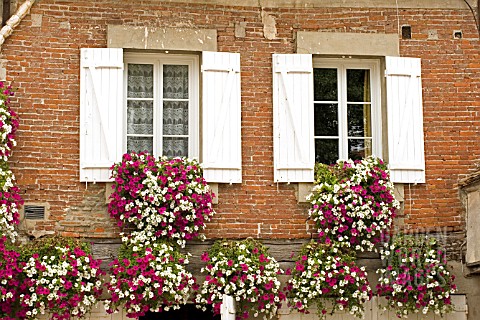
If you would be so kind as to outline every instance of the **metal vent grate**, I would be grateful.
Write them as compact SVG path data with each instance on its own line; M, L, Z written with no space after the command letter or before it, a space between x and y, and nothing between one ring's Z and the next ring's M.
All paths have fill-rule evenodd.
M45 207L43 206L29 205L25 205L24 210L25 219L34 220L43 220L45 217Z

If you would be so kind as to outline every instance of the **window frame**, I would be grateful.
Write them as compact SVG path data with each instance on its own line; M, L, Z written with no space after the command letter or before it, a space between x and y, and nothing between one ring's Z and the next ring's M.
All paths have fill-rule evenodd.
M371 106L372 140L372 156L382 157L383 153L382 130L383 130L382 111L382 85L380 73L381 62L380 59L350 58L331 58L313 57L313 69L320 68L333 68L337 69L337 87L339 98L338 102L339 128L338 138L339 140L339 160L348 160L348 137L347 105L346 69L370 69ZM312 108L315 108L316 101L313 98L313 104ZM318 137L313 135L314 142ZM320 137L327 137L325 136L317 136Z
M189 98L188 151L188 157L199 159L200 155L200 73L200 67L199 56L195 54L157 53L140 53L124 52L124 68L123 117L124 121L123 126L124 130L122 148L125 153L127 150L127 117L128 73L128 64L153 64L154 68L153 117L153 153L156 157L163 155L163 76L163 65L174 64L188 65L189 77Z

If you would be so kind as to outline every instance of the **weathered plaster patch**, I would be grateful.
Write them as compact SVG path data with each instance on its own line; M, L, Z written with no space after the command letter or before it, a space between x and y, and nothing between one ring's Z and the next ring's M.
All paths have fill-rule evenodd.
M0 81L5 81L6 79L6 67L8 60L4 59L0 59Z
M438 34L437 30L428 30L428 39L431 40L438 40Z
M276 28L276 22L274 17L263 10L262 10L261 14L263 26L263 29L264 37L269 40L272 40L276 38L277 29Z
M43 16L42 14L31 14L32 25L30 26L35 27L40 27L42 26Z
M244 38L246 35L246 22L244 21L240 22L236 22L235 25L235 37L238 38Z

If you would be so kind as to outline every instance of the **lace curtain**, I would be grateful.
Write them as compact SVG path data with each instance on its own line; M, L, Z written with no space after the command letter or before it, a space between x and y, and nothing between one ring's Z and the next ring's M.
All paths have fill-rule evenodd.
M151 64L128 64L127 93L127 145L127 152L138 152L145 151L153 153L154 111L154 90L153 86L154 82L154 66ZM181 101L189 98L188 86L189 82L188 75L188 66L184 65L163 65L163 99L164 97L162 118L163 126L163 155L170 156L188 156L189 113L188 115L189 101Z
M127 136L127 152L140 152L145 151L153 153L153 99L154 69L152 64L128 64L127 95L127 134L132 135L152 135L150 136ZM128 100L128 98L141 99L147 100Z
M188 138L184 137L168 137L171 136L188 136L189 129L188 126L188 120L189 116L188 111L188 101L179 101L179 99L189 99L189 90L188 65L163 65L163 98L168 100L163 102L163 154L169 156L188 156Z

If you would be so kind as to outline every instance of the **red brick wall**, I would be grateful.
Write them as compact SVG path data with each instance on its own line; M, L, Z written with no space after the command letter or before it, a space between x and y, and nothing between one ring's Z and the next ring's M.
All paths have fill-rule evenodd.
M424 119L427 184L405 186L405 223L412 228L446 228L457 231L464 228L463 212L456 187L459 180L475 167L474 162L480 158L479 138L480 72L479 36L470 10L413 10L340 8L312 9L264 9L276 19L277 39L271 40L264 39L261 8L165 3L158 1L67 1L41 0L33 6L31 14L42 15L41 27L32 26L32 15L27 16L3 46L2 58L8 60L7 77L17 89L15 105L22 120L12 164L26 203L50 203L50 220L37 226L38 230L56 230L65 234L92 237L110 237L115 235L115 225L106 212L103 195L104 184L87 185L79 183L79 49L83 47L106 47L106 24L163 27L212 28L218 31L218 51L241 52L242 78L242 121L243 183L239 185L219 185L220 203L216 208L217 214L209 225L207 233L208 237L233 237L290 238L309 237L306 231L307 205L297 205L293 185L273 184L273 146L271 53L294 53L296 31L396 33L398 25L411 25L413 39L400 41L401 55L423 58ZM236 39L234 23L246 21L246 37ZM438 40L427 39L429 30L437 30ZM463 39L453 39L454 30L463 31Z

